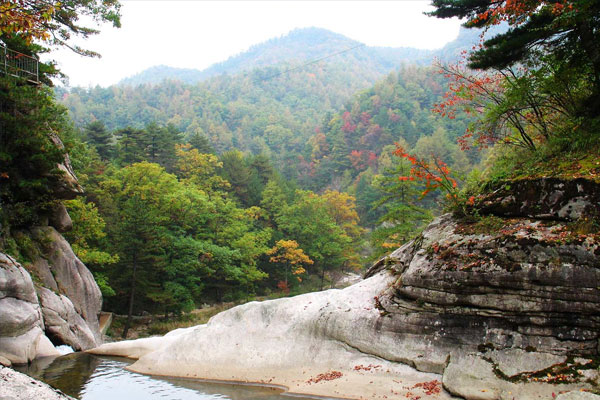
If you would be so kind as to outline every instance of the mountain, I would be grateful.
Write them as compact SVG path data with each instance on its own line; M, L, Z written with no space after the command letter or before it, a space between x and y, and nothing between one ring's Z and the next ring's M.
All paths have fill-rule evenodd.
M139 73L127 78L125 78L118 83L121 85L128 85L135 86L148 83L158 83L167 80L178 80L182 82L191 84L196 83L201 80L200 75L202 72L196 69L178 68L165 65L157 65L149 68Z
M431 103L444 92L444 83L438 77L430 81L422 76L437 75L431 70L424 70L412 75L410 63L429 64L433 57L441 55L446 59L458 56L463 48L470 47L479 40L478 32L462 31L456 40L437 51L363 46L358 42L324 29L308 28L296 30L285 36L267 41L204 71L184 70L163 66L151 68L125 84L102 88L74 88L57 94L68 108L77 126L81 127L96 120L103 121L109 130L117 130L128 126L141 127L150 123L171 124L188 138L198 134L205 135L218 153L232 149L266 154L287 177L297 176L297 156L302 155L304 160L311 161L314 144L310 142L317 128L326 133L326 126L333 120L339 122L346 111L358 121L365 112L373 118L372 124L363 124L366 130L373 125L371 133L381 131L381 137L376 138L359 129L354 136L361 132L367 136L363 144L358 137L345 138L346 151L323 160L315 159L324 175L329 175L331 162L347 163L347 153L367 146L369 151L378 152L379 147L391 144L402 133L413 146L420 136L433 134L435 123L423 124L416 130L413 125L422 119L430 120ZM342 143L337 122L332 124L336 133L328 136L329 148L337 148L332 140ZM402 123L391 121L389 115L396 115L395 109L405 116ZM397 86L395 77L388 77L392 70L405 76ZM329 182L308 175L313 185L325 185ZM382 89L368 89L384 78L391 84L378 84ZM451 138L463 130L450 128ZM323 59L311 64L306 60Z
M342 64L353 64L358 69L363 69L375 74L379 78L407 63L428 64L434 59L449 61L457 60L463 50L468 50L480 40L481 31L461 28L458 37L438 50L428 50L406 47L395 48L391 47L372 47L325 29L312 27L295 29L286 35L271 39L251 47L246 51L231 57L225 61L213 65L203 70L170 67L165 65L155 66L120 81L119 85L157 84L165 80L176 80L192 84L223 74L231 75L257 68L271 67L286 64L293 68L300 67L304 64L317 60L321 65ZM505 25L491 29L486 34L486 38L506 29Z
M195 83L216 76L224 74L234 74L256 68L275 66L285 63L293 67L298 67L305 63L326 58L319 63L328 64L357 64L362 67L381 76L407 62L429 62L434 51L411 48L374 47L366 46L359 42L325 29L312 27L308 28L295 29L285 36L274 38L251 47L247 51L231 57L225 61L211 66L204 70L184 69L162 66L152 67L133 76L122 80L119 84L124 85L136 85L148 83L158 83L165 79L173 79L180 80L186 83Z

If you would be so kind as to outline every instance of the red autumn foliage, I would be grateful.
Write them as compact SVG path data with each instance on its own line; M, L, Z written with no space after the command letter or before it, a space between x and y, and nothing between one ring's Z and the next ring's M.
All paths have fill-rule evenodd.
M277 288L284 292L285 293L289 293L290 289L287 282L283 281L279 281L277 284Z
M474 71L466 68L466 58L467 52L463 51L461 61L454 65L442 66L440 71L449 79L448 90L444 95L444 100L439 103L435 104L432 111L443 117L455 119L459 110L469 115L483 112L487 103L501 98L504 91L502 84L505 78L501 73L493 74L482 71ZM469 150L473 141L478 147L486 148L500 140L502 136L496 131L482 128L475 133L471 128L467 128L464 134L457 139L458 143L463 150Z
M365 170L368 166L374 167L376 165L378 157L374 152L368 151L369 152L354 150L350 153L349 158L353 168L359 171Z
M389 109L388 110L387 115L388 113L388 119L392 122L396 122L400 120L400 115L396 114L393 110Z
M559 15L574 10L574 0L529 0L525 1L521 0L507 0L503 1L492 1L486 10L478 14L468 22L471 23L478 23L483 22L488 25L496 25L506 21L513 26L517 26L524 23L543 6L547 5L551 5L553 15Z
M441 392L441 388L442 384L440 381L436 380L431 380L433 381L417 383L412 387L415 388L420 388L424 391L426 395L431 395L438 394Z
M360 116L360 120L362 124L367 125L370 123L371 115L367 112L362 112Z
M370 371L373 369L381 368L381 365L377 365L369 364L367 367L361 364L359 365L355 365L354 368L355 371Z
M425 189L421 194L423 197L433 190L440 188L446 191L448 199L456 199L458 193L456 180L450 176L450 170L446 164L435 156L432 156L433 162L431 163L413 156L408 153L396 142L396 149L393 155L407 159L412 165L409 176L400 176L398 179L402 181L415 180L425 184Z
M342 130L343 132L350 133L354 132L356 129L356 124L354 124L350 112L346 111L342 116L343 123Z
M309 384L322 382L320 381L329 381L341 378L343 375L341 372L337 371L331 371L329 372L320 374L315 377L310 378L307 382Z

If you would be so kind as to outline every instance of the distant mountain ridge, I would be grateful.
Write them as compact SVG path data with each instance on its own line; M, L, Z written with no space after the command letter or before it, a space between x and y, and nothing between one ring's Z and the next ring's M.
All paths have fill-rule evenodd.
M225 61L213 65L203 70L178 68L162 65L153 67L120 81L119 85L157 84L164 80L178 80L190 85L222 74L233 74L258 68L275 67L285 64L289 66L300 66L304 63L332 55L361 45L360 42L322 28L311 27L296 29L281 37L271 39L251 47L246 51L231 57ZM428 64L436 57L444 59L456 58L462 49L469 48L477 41L478 33L461 28L458 38L438 50L427 50L405 47L395 48L362 46L342 54L338 54L321 62L326 64L333 63L354 63L353 69L358 70L365 69L379 77L384 75L406 63Z

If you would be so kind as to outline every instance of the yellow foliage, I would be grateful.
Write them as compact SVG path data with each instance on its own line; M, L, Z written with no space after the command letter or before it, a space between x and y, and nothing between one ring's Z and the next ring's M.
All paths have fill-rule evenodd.
M306 271L299 265L303 264L313 264L313 260L308 257L301 248L298 247L298 243L294 240L279 240L273 248L269 250L266 254L271 255L270 262L277 263L277 262L286 263L294 266L298 265L298 267L294 270L294 274L300 274ZM303 272L295 272L301 269Z

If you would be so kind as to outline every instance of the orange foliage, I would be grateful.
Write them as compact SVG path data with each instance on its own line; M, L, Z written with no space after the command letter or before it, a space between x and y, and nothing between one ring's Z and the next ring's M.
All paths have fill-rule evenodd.
M50 39L50 35L48 32L48 24L61 4L36 0L5 0L0 2L0 32L10 34L21 34L28 43L35 39L46 41Z

